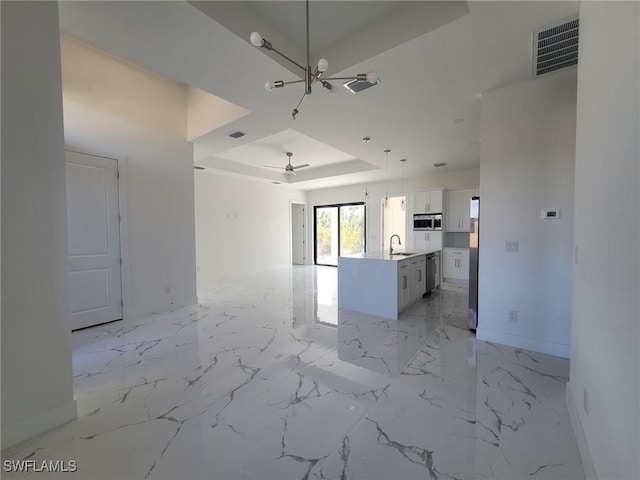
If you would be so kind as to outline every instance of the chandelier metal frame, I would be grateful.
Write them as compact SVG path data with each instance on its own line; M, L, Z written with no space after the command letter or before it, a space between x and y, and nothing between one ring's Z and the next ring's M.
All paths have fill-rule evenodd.
M334 87L329 81L351 80L366 81L375 84L378 80L378 75L374 72L358 74L353 76L321 78L322 74L328 69L328 60L321 57L315 69L310 66L309 0L306 0L306 65L304 66L278 50L270 42L257 32L253 32L250 36L250 43L256 47L272 51L300 69L305 73L302 79L287 81L282 80L268 81L265 84L265 90L270 91L276 88L281 88L287 85L300 83L304 83L304 92L300 100L291 113L292 119L296 119L299 113L299 109L306 96L312 93L312 84L318 82L329 91L334 92Z

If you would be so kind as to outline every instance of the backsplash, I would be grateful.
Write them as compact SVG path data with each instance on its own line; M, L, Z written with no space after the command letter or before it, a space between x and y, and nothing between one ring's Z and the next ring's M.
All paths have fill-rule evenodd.
M465 232L445 232L444 245L446 247L465 248L469 246L469 234Z

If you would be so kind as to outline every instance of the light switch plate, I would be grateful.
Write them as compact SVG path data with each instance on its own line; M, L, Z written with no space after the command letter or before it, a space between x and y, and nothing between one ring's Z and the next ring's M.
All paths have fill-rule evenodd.
M519 247L519 242L517 241L505 241L505 252L512 253L518 253Z

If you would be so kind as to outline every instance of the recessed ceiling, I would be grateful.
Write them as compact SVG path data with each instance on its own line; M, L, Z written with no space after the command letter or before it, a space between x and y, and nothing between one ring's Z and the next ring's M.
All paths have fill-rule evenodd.
M296 175L296 185L308 189L363 182L356 163L364 159L363 136L371 137L367 158L372 167L385 165L384 149L392 149L390 160L406 159L405 176L421 177L436 171L435 163L447 163L437 172L479 167L480 152L480 97L484 91L532 78L532 32L557 21L578 15L579 2L468 2L468 12L434 26L432 16L414 13L406 25L407 38L401 38L403 27L393 26L393 19L406 14L407 8L446 6L447 2L310 2L318 18L333 18L337 32L330 21L321 27L312 25L313 44L322 48L336 74L347 75L376 70L382 83L355 96L339 87L334 95L316 86L303 103L298 119L292 122L289 114L303 93L300 84L266 92L263 87L265 80L290 79L295 75L248 42L249 32L257 30L288 54L287 45L304 47L304 41L297 38L305 25L278 9L304 7L304 2L199 2L197 8L186 2L60 2L61 27L100 48L238 105L249 113L198 138L194 145L195 162L223 171L243 170L243 174L271 181L283 181L269 176L262 157L271 145L274 155L267 163L287 164L283 151L294 151L294 162L314 165ZM314 168L325 169L324 178L304 179ZM384 180L384 168L370 172L369 181ZM304 140L298 148L286 146L285 138ZM236 140L227 136L237 129L248 134ZM325 159L313 152L342 152ZM337 7L352 9L351 15L339 15ZM416 33L423 22L431 25L422 33ZM352 13L360 9L364 12L360 17Z
M285 152L293 152L291 164L309 164L311 168L319 167L354 159L354 157L335 148L292 129L283 131L225 151L217 155L217 157L264 169L264 165L279 165L283 167L289 162Z
M436 1L432 2L418 1L323 1L309 2L310 65L315 65L322 56L329 59L328 75L345 69L448 23L468 13L467 1ZM218 23L248 42L251 32L257 31L270 41L277 49L304 66L306 62L306 10L304 1L196 1L190 2ZM266 54L298 76L302 76L302 71L277 55L263 49Z

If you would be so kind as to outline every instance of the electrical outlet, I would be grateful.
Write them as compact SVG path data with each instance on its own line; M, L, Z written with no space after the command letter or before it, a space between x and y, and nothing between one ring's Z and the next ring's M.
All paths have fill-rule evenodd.
M512 253L518 253L519 247L519 242L517 241L505 241L505 252Z
M509 311L508 318L509 321L514 323L517 322L517 311Z

